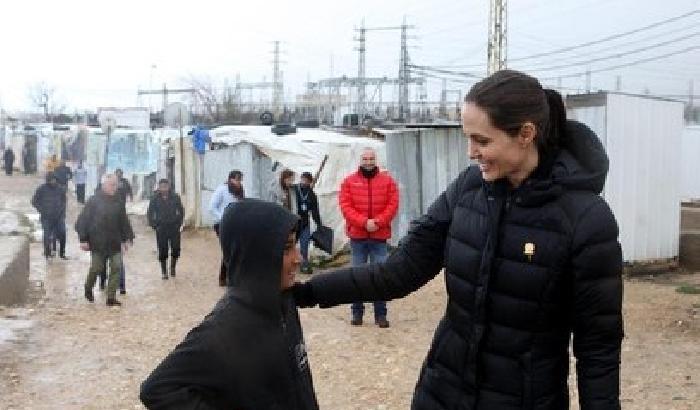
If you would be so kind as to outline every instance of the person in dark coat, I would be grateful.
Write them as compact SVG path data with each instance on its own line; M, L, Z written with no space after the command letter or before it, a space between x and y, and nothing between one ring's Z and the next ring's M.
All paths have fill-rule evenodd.
M35 151L31 149L33 148L29 142L25 142L22 149L22 161L25 175L34 172L35 168Z
M156 368L141 385L140 400L150 410L171 409L318 410L301 324L290 289L301 260L295 241L298 218L278 205L258 200L247 199L228 205L220 225L220 240L229 270L228 290L214 308Z
M60 187L54 174L50 172L46 176L46 182L37 188L32 198L31 203L34 208L40 213L40 217L43 233L44 256L48 258L53 256L52 249L52 245L55 239L59 241L59 257L66 260L65 250L66 242L65 222L66 200L65 191Z
M122 254L128 249L128 245L133 242L134 234L123 204L116 195L117 185L117 178L111 174L106 174L102 177L100 191L96 192L87 202L76 221L75 228L80 240L80 246L82 250L91 252L91 264L85 284L85 297L90 302L94 301L93 290L98 274L103 271L109 262L109 275L107 289L107 306L120 306L121 302L116 299L116 293L122 261Z
M66 191L67 187L68 181L73 178L73 174L71 169L66 165L65 160L60 160L59 165L54 171L54 175L56 176L58 184L62 186Z
M158 251L158 257L161 267L162 279L167 280L168 276L167 268L168 250L169 246L171 252L170 275L176 277L176 264L180 254L180 229L183 223L184 211L179 195L171 191L170 184L167 179L161 179L157 190L149 203L147 214L148 223L156 232L156 236Z
M313 175L308 172L301 173L300 183L294 186L294 192L296 196L296 212L300 218L299 238L301 254L303 259L301 268L301 272L309 274L312 273L308 258L308 250L311 239L310 220L310 214L313 219L317 227L322 226L317 197L312 187L313 179Z
M432 344L422 368L412 401L412 410L473 409L505 410L524 409L557 410L569 408L568 376L570 336L576 363L579 402L581 410L619 410L620 346L623 337L622 300L622 259L616 220L601 194L608 169L608 158L600 141L586 125L568 120L561 97L556 91L543 89L537 79L516 71L502 70L475 84L466 96L462 111L462 126L469 143L469 157L477 163L461 173L410 228L395 252L383 263L316 276L305 284L296 284L294 290L298 306L328 306L359 301L388 300L407 296L432 279L444 268L448 299L445 314L437 327Z
M133 201L133 193L131 185L127 179L123 177L123 171L119 168L115 170L115 174L117 178L117 196L125 205L127 201L127 197L130 201Z
M6 175L11 176L13 172L13 168L15 156L13 150L9 147L7 147L4 152L3 156L4 164Z

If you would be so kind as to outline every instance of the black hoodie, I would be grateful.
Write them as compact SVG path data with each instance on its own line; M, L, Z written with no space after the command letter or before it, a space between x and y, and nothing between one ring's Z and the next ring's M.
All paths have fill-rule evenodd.
M297 225L298 218L278 205L263 201L247 199L227 207L220 226L220 239L225 261L229 267L229 289L202 323L190 331L184 340L163 361L142 384L140 398L149 409L224 409L247 410L318 410L301 327L296 307L289 291L280 292L280 284L283 254L288 235Z
M569 340L573 334L572 347L575 354L580 408L584 410L620 410L619 391L620 348L623 335L622 306L622 260L615 217L601 196L609 162L600 141L587 126L570 120L563 147L550 158L543 158L536 171L515 190L504 180L485 182L476 166L465 170L436 200L425 215L415 221L395 252L382 264L348 268L314 278L294 288L300 307L318 303L323 307L358 301L390 300L408 295L428 282L444 268L448 303L419 377L411 410L473 409L525 409L556 410L568 408Z

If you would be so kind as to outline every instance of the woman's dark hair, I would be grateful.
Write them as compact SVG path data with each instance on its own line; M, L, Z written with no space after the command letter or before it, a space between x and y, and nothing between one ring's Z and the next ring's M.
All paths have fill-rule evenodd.
M493 126L504 131L512 136L516 136L525 122L530 121L537 127L537 144L539 152L543 155L550 154L566 144L566 110L561 96L557 91L543 88L537 79L521 72L513 70L501 70L480 81L473 86L465 97L465 102L474 104L486 112Z
M290 177L293 177L295 174L292 170L288 169L284 169L281 173L279 179L279 181L280 187L285 188L284 184L284 180Z

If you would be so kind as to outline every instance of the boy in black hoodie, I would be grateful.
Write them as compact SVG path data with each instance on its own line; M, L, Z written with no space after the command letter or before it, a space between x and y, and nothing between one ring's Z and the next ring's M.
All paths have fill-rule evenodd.
M296 243L297 217L280 206L267 202L249 199L231 205L226 209L220 225L220 240L229 274L229 288L213 310L163 361L141 385L140 399L150 409L225 409L248 410L318 410L300 322L291 290L301 259Z

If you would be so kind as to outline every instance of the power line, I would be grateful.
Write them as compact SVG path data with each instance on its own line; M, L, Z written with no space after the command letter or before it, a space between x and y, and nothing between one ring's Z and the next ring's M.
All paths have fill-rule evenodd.
M692 24L671 30L669 30L634 40L613 45L595 50L593 50L586 52L576 53L577 57L593 56L610 50L616 49L618 50L623 47L631 46L635 46L650 40L656 40L664 36L681 32L690 29L695 29L699 26L696 24ZM559 58L558 61L570 61L570 58Z
M565 47L555 50L547 52L535 54L528 56L510 59L509 62L526 60L564 53L569 51L602 43L644 31L688 17L700 13L700 10L693 10L693 11L657 22L649 25L625 32L612 35L596 40L572 46Z
M699 36L700 32L696 32L685 36L675 38L665 41L645 46L624 52L609 55L583 61L580 61L541 68L536 68L528 70L536 72L543 71L551 71L570 67L586 65L597 62L623 57L629 55L648 51L652 49L669 45L690 38Z
M637 60L630 62L608 67L590 70L584 72L544 78L540 80L550 80L560 78L572 78L594 73L610 71L617 69L654 61L700 49L700 45L696 45L662 55Z
M461 72L443 69L428 66L424 66L409 64L409 67L414 68L421 70L436 72L438 73L473 78L480 79L484 78L475 74L467 72Z

